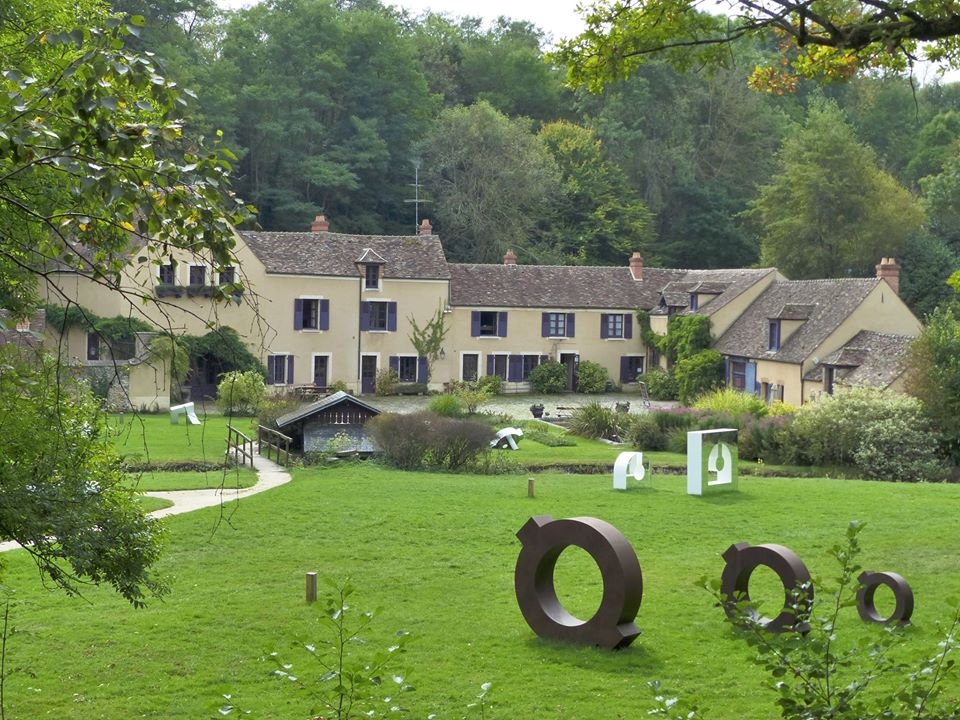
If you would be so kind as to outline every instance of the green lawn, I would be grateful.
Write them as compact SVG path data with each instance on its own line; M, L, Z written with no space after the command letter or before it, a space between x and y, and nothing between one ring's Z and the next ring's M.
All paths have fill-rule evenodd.
M738 493L710 499L687 497L682 476L659 476L622 494L613 491L607 475L536 474L537 498L526 498L527 475L489 477L407 473L361 464L297 471L292 484L241 501L239 505L200 511L168 520L169 544L162 565L173 586L169 598L135 611L106 590L91 590L83 600L44 590L25 552L9 554L5 582L18 591L11 618L18 631L8 645L8 666L29 669L7 679L8 718L214 718L226 692L253 717L295 720L311 717L312 701L296 684L273 678L263 656L276 649L304 681L320 675L302 645L318 639L312 610L303 603L304 572L313 570L334 578L350 576L359 590L353 605L381 609L371 640L379 648L401 627L415 634L402 666L417 691L406 699L413 718L478 718L477 709L467 710L483 682L492 681L490 720L532 718L639 718L652 706L645 682L656 678L682 695L698 690L710 719L777 717L764 676L747 661L752 654L723 621L723 614L696 584L702 576L718 577L723 566L720 554L734 541L782 543L800 554L817 580L835 574L827 553L853 517L865 521L863 566L902 573L915 588L917 608L904 651L914 659L933 651L951 597L960 597L960 485L899 485L840 480L748 478ZM522 620L513 592L513 569L520 546L514 534L531 515L598 516L616 525L634 545L644 570L644 599L637 622L643 634L621 653L566 646L537 639ZM598 572L583 552L572 548L562 555L557 571L558 593L570 609L587 615L599 599ZM866 638L883 631L860 623L854 608L844 610L841 637ZM774 606L777 593L758 569L756 594Z
M132 464L159 463L178 461L216 463L222 462L226 448L227 426L231 420L221 415L200 416L202 425L190 425L181 417L178 425L172 425L168 415L127 415L112 415L108 421L115 436L115 444L120 453ZM235 418L232 424L239 430L250 436L253 420L249 418Z
M219 488L246 488L255 484L257 479L257 473L252 468L230 468L217 471L199 472L182 472L148 471L130 476L135 488L140 492L157 491L210 489Z
M165 499L143 496L136 498L146 512L151 512L171 506L173 503Z

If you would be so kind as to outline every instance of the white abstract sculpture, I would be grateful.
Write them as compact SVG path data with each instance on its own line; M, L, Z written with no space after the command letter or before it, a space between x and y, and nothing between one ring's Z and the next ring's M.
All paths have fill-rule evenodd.
M170 418L171 424L178 424L180 415L185 415L190 424L197 425L202 424L195 412L195 407L193 402L183 404L170 407Z
M643 463L643 456L642 452L621 452L615 461L613 473L613 488L619 490L626 490L627 486L627 478L629 474L636 480L641 482L645 476L645 469Z
M737 429L721 428L687 433L688 476L687 493L693 495L703 495L717 489L736 489L738 481Z
M523 437L523 430L519 428L508 427L497 432L495 437L490 443L490 448L496 448L500 447L504 448L508 447L513 450L518 450L518 446L515 438Z

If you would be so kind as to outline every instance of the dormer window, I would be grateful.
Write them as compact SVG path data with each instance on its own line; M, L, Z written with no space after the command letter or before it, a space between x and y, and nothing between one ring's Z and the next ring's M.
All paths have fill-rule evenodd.
M380 265L376 264L367 264L365 267L365 281L364 288L370 290L375 290L380 288Z
M778 319L769 321L768 336L768 351L776 351L780 349L781 341L781 321Z
M692 312L698 310L699 306L699 298L698 294L694 292L695 293L690 293L689 308Z

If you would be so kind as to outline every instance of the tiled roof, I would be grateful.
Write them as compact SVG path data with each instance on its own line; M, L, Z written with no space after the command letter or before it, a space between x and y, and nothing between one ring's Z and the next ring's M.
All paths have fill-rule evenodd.
M455 306L507 307L652 309L658 306L662 292L668 287L676 287L675 301L687 307L690 289L704 282L722 283L726 288L701 311L708 315L773 270L696 270L643 268L643 280L634 280L629 267L507 265L481 264L450 264L451 282L451 303Z
M358 271L355 264L359 258L379 256L384 264L384 277L388 279L446 279L450 277L445 256L438 235L406 236L372 236L352 235L324 232L264 232L240 231L240 235L251 250L264 265L268 273L279 273L318 276L337 276L358 277Z
M801 364L853 311L881 281L875 278L843 278L820 280L784 281L772 283L729 328L715 345L716 349L727 355ZM809 306L803 310L808 316L794 332L784 339L778 351L768 351L769 319L779 317L789 306Z
M282 428L296 422L304 420L315 414L327 409L343 404L351 404L371 412L375 415L380 415L380 410L358 398L343 391L339 391L297 410L279 417L276 421L278 427Z
M902 372L901 362L910 343L914 338L908 336L868 331L861 331L842 347L821 360L820 366L830 365L840 368L851 368L842 376L843 384L867 384L882 387L886 387L896 379Z

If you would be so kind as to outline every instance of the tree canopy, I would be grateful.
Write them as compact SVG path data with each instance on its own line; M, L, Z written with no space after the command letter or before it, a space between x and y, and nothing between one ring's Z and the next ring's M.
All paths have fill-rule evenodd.
M556 57L569 67L568 78L573 85L588 84L595 90L612 80L625 77L650 57L658 54L681 66L726 65L731 60L730 45L743 38L773 39L779 44L784 60L759 64L751 79L756 86L779 91L794 88L797 76L826 79L848 78L864 67L902 70L920 57L952 66L960 64L960 8L940 0L779 0L730 0L726 17L701 12L698 0L599 0L585 9L586 30L578 37L562 42Z

